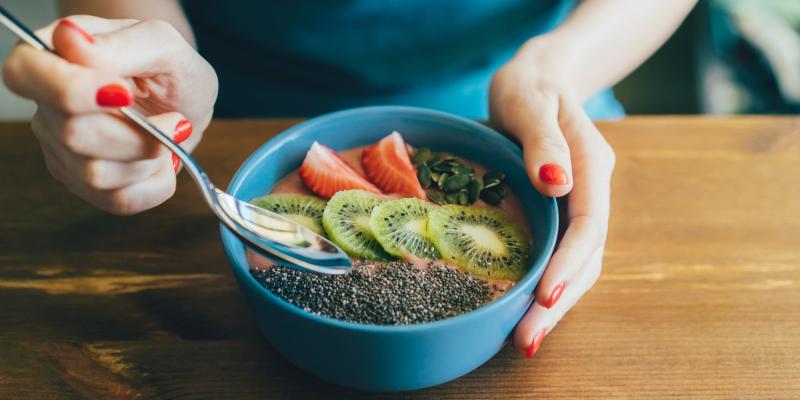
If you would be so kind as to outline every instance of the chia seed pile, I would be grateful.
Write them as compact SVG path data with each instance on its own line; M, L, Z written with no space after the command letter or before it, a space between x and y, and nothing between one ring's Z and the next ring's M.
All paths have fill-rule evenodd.
M275 295L309 312L355 323L383 325L401 325L430 322L456 316L475 309L489 302L493 297L487 283L464 272L444 266L435 265L422 269L405 262L390 262L377 267L369 267L365 262L358 262L350 273L342 275L324 275L299 271L281 266L274 266L264 270L250 270L252 276Z

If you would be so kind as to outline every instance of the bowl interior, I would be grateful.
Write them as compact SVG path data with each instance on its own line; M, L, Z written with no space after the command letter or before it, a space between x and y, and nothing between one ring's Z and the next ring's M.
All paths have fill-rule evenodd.
M250 156L236 174L228 189L229 193L238 198L248 200L268 193L276 183L299 167L308 149L315 140L338 151L373 143L395 130L400 132L409 144L416 147L428 147L435 151L448 152L479 163L488 168L502 171L507 174L507 183L523 204L533 238L529 272L510 292L490 304L458 318L497 306L516 291L531 292L538 281L555 244L558 222L557 207L554 199L540 195L531 184L524 167L520 148L492 129L470 120L436 111L407 107L386 106L358 108L325 115L294 126L263 145ZM345 325L349 323L307 313L274 296L256 282L248 273L242 242L223 226L223 242L240 279L249 280L247 286L257 286L268 296L310 317ZM437 323L409 325L415 327Z

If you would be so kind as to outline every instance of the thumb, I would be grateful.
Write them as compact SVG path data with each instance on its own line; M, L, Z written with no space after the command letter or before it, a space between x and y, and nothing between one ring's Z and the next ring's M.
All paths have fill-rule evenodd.
M544 195L556 197L563 196L570 192L573 182L569 147L558 123L558 103L556 98L552 101L548 100L534 104L525 104L524 109L510 115L512 120L506 123L520 141L523 147L524 157L528 174L537 190Z
M67 61L84 66L95 68L104 66L97 59L97 44L96 35L124 28L133 24L136 20L111 20L88 16L71 16L60 20L54 25L40 31L46 36L46 31L52 29L52 44L56 52Z
M95 42L93 37L85 30L69 19L65 18L60 20L53 31L52 40L54 49L62 58L73 63L88 66L90 65L90 48Z
M171 24L157 20L103 20L101 25L89 16L77 16L62 20L53 31L53 44L59 55L72 62L88 67L104 70L125 77L147 74L169 73L186 66L186 55L195 51L191 46ZM88 28L84 27L84 23L88 24Z

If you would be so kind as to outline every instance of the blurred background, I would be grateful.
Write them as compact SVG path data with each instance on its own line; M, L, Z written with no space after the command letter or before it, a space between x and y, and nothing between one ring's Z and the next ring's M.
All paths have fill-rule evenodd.
M800 0L701 0L700 4L671 39L647 62L615 87L615 92L629 114L720 114L745 113L797 114L800 110ZM32 26L41 26L56 18L54 2L47 0L5 0L4 4ZM33 103L17 98L0 85L0 119L28 119L34 111ZM16 40L6 33L0 36L0 59L5 59L10 48Z

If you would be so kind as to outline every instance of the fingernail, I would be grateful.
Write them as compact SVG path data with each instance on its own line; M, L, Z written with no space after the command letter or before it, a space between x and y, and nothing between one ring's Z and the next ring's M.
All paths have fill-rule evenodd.
M542 328L537 334L534 338L526 354L527 358L532 358L538 350L543 340L546 333L546 328Z
M550 295L550 296L543 306L548 309L555 305L561 296L566 286L566 282L562 282L554 288Z
M554 164L545 164L540 167L539 173L539 177L544 183L562 185L568 183L568 178L566 174L562 168L558 165Z
M183 119L176 124L173 140L176 143L180 143L184 141L191 135L193 127L191 123L187 119Z
M172 154L172 162L174 171L176 174L179 170L181 165L181 161L177 154L173 153Z
M133 98L129 91L122 84L110 84L100 88L96 94L96 101L98 105L108 107L123 107L131 105L133 102Z
M94 38L73 22L68 19L61 19L59 23L60 26L64 26L77 31L83 36L85 40L91 44L94 44Z

